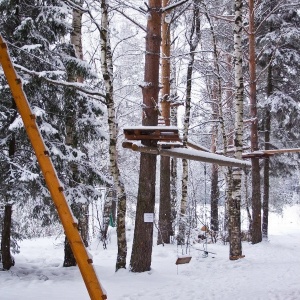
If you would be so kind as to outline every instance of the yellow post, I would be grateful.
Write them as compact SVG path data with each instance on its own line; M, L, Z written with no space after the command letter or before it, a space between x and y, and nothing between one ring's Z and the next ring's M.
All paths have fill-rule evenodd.
M31 110L25 94L23 90L21 81L18 77L12 63L5 44L1 35L0 36L0 62L2 66L16 104L23 121L27 133L33 147L49 190L57 210L73 252L87 289L92 300L107 299L106 295L103 291L92 264L92 259L89 257L78 230L77 225L65 197L62 186L61 186L48 152L38 128L35 120L35 116Z

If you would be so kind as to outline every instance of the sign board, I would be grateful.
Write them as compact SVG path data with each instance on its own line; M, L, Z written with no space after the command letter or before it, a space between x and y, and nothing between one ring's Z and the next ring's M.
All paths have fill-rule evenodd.
M144 222L151 223L155 222L154 221L154 213L144 213Z
M176 265L182 264L186 264L190 262L192 257L190 256L181 256L183 257L178 257L176 261Z

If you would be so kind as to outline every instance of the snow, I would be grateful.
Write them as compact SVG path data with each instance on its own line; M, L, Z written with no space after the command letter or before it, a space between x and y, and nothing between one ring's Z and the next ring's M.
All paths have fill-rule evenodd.
M245 258L235 261L229 261L228 245L218 244L208 244L208 250L217 254L209 253L207 258L202 257L203 252L195 249L203 249L203 244L195 244L186 251L175 245L157 246L154 239L151 271L142 273L132 273L127 270L114 271L117 253L115 228L110 228L110 240L107 251L103 249L102 244L94 240L89 250L93 257L94 265L101 283L107 293L108 299L117 300L155 300L181 299L196 300L239 299L243 300L272 299L296 300L300 298L300 258L299 254L300 244L300 205L286 208L282 216L270 213L270 230L269 241L254 245L243 242L243 252ZM16 265L10 271L0 272L0 300L27 300L40 299L47 300L90 299L87 292L79 271L77 267L63 268L63 236L49 237L21 241L21 253L15 256ZM175 265L177 257L187 255L191 255L192 259L189 264ZM133 231L128 229L127 233L128 243L128 263L132 243Z

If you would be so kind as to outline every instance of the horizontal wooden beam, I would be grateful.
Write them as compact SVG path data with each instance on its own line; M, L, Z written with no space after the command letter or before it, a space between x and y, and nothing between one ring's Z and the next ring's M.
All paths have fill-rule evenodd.
M291 153L295 153L300 152L300 148L292 148L288 149L277 149L267 150L263 150L247 153L243 153L242 156L244 158L265 158L276 154Z
M161 149L153 147L149 147L136 143L132 143L127 141L122 144L123 148L127 148L136 151L156 155L167 156L171 157L182 158L198 161L212 163L217 164L223 166L232 166L244 168L245 167L251 167L251 163L249 162L227 157L220 155L212 153L205 152L203 151L184 148L165 149Z

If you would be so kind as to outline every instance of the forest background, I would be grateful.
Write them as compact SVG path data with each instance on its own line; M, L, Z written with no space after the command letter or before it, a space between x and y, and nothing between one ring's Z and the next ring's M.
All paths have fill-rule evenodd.
M127 267L126 225L136 222L144 215L137 212L137 203L141 203L141 180L155 180L167 172L160 167L167 162L169 172L167 184L157 180L149 197L157 201L146 212L156 212L154 225L160 228L157 243L176 243L183 246L203 238L213 243L232 242L230 191L237 187L241 190L235 201L247 212L245 219L240 220L237 240L248 240L254 244L268 238L268 209L280 213L284 206L298 203L299 183L298 152L263 156L262 150L299 148L299 20L299 4L295 1L199 1L149 1L147 6L141 1L103 1L0 1L0 32L5 40L29 101L72 210L78 221L80 232L86 247L95 236L106 245L108 225L116 225L118 250L116 270ZM11 253L20 251L17 240L61 234L62 229L12 96L1 70L0 138L1 252L3 267L7 271L14 263ZM196 144L201 150L238 158L249 156L253 169L242 172L211 164L177 159L161 160L159 169L152 163L152 169L139 167L139 154L122 148L123 127L145 125L149 107L163 125L179 126L183 147ZM146 105L143 98L149 82L145 80L147 56L144 37L149 33L149 21L158 14L169 35L170 55L160 52L161 66L166 58L170 64L169 91ZM149 270L151 263L151 249L145 261L144 249L133 246L130 269L135 272ZM134 240L143 239L152 245L153 223L151 228L136 227ZM66 238L64 266L74 266L76 262ZM242 118L242 132L237 127L237 95L242 95L243 109L239 114ZM161 215L161 199L168 199L169 205L167 222ZM242 256L241 250L230 249L230 258L235 259ZM240 184L231 184L232 176L241 176ZM170 117L165 115L163 102L170 106ZM237 80L237 67L240 63L242 78ZM165 9L157 9L157 4L164 5ZM157 91L166 86L158 84ZM261 150L256 156L248 154ZM243 138L237 141L237 132ZM238 42L241 50L238 58Z

